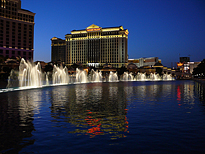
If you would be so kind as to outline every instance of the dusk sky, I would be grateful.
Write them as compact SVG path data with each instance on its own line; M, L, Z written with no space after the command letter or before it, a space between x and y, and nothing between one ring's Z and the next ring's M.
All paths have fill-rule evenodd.
M130 59L145 57L158 57L162 60L162 64L165 66L172 67L171 63L179 62L179 56L184 57L190 56L191 61L202 61L205 57L205 0L102 0L104 1L91 0L21 0L22 8L29 10L35 13L34 46L34 61L40 60L47 62L51 61L51 38L56 37L64 39L65 35L74 30L84 29L92 24L95 24L101 27L107 27L122 26L129 31L128 40L128 54Z

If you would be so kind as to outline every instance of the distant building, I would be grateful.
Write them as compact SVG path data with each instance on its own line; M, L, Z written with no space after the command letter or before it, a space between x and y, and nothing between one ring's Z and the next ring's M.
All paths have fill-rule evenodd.
M21 9L21 0L0 0L0 55L1 55L8 58L18 57L22 57L27 60L29 59L33 59L33 48L34 28L34 19L35 13L31 12L27 10Z
M183 73L185 73L192 74L194 69L195 68L201 63L199 62L190 62L190 57L180 57L180 62L177 63L177 68Z
M136 65L138 68L142 67L147 66L151 67L155 65L155 63L160 62L161 64L161 60L159 59L157 58L159 57L148 57L150 58L146 58L132 59L128 59L128 63L132 63Z
M66 34L65 37L66 46L65 57L65 64L70 65L77 63L81 63L82 65L93 66L97 67L102 66L105 64L109 64L113 67L114 67L118 68L126 65L128 61L127 45L128 39L128 30L123 28L122 26L116 27L107 27L103 28L93 24L92 25L82 30L75 30L71 31L71 34ZM57 49L58 47L56 46L63 46L58 43L57 42L64 40L57 39L55 44L54 45L55 41L56 38L50 40L52 41L51 48L52 55L56 55L57 58L62 56L57 56L57 54L63 53L62 50ZM52 61L56 58L52 57ZM64 46L61 49L65 46L63 45Z
M50 40L52 41L51 47L52 53L51 51L51 56L52 62L56 62L60 61L62 62L66 62L66 44L65 40L63 40L59 38L54 37Z
M188 69L190 74L192 74L194 69L195 68L202 62L188 62L188 66L189 64Z
M180 61L181 63L185 63L190 62L190 57L180 57Z
M194 69L195 68L201 63L199 62L181 62L177 63L177 68L183 73L185 73L192 74Z

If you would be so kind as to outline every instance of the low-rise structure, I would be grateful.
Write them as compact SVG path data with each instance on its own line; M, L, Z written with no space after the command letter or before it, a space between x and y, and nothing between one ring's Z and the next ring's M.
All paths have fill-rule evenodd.
M155 65L155 63L160 62L161 64L161 60L159 59L157 58L159 57L148 57L150 58L146 58L132 59L128 59L128 63L132 63L136 65L138 68L142 67L147 66L151 67Z

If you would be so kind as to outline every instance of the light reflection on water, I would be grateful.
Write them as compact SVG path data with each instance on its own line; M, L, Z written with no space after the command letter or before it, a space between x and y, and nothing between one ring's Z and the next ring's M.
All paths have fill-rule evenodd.
M204 115L205 111L205 92L204 85L196 82L188 81L173 81L171 82L129 82L107 83L94 83L63 86L12 92L0 94L1 101L0 106L0 153L7 152L35 152L36 150L41 153L64 153L68 150L74 153L85 152L90 151L86 148L91 146L94 151L99 150L100 144L104 147L100 153L115 152L131 152L136 149L140 152L164 152L171 151L176 152L181 150L186 151L200 152L205 150L202 142L205 138L203 131L205 127L205 119ZM121 148L118 146L124 146L127 150Z
M73 133L80 135L84 134L93 137L97 135L101 135L110 134L110 137L113 139L120 137L125 137L124 133L127 133L128 124L126 116L127 111L126 108L126 100L118 89L117 85L113 87L105 86L102 84L78 84L75 89L66 89L68 90L63 92L59 91L53 91L51 95L56 95L56 93L60 93L58 99L53 99L52 106L51 108L52 112L51 116L57 121L63 115L64 120L69 123L77 128L68 132Z

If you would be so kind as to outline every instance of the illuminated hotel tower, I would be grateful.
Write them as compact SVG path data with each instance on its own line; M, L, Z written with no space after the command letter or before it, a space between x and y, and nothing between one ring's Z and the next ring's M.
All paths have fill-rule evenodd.
M1 55L8 58L17 57L22 57L27 60L29 59L33 59L33 48L34 28L34 19L35 13L31 12L27 10L21 9L21 0L0 0L0 55Z
M71 31L71 34L66 34L65 37L65 44L66 48L65 57L65 63L69 65L75 64L76 63L80 63L85 65L99 67L99 66L103 66L105 64L110 64L114 67L118 68L125 65L128 61L127 47L128 35L128 30L123 28L122 26L116 27L103 28L93 24L92 25L82 30L75 30ZM58 50L53 50L54 46L58 46L56 42L56 44L54 44L57 40L62 41L62 40L55 38L55 37L51 39L52 41L52 55L54 55L59 52L60 53ZM59 46L61 45L58 42ZM54 51L56 53L54 54L53 53Z

